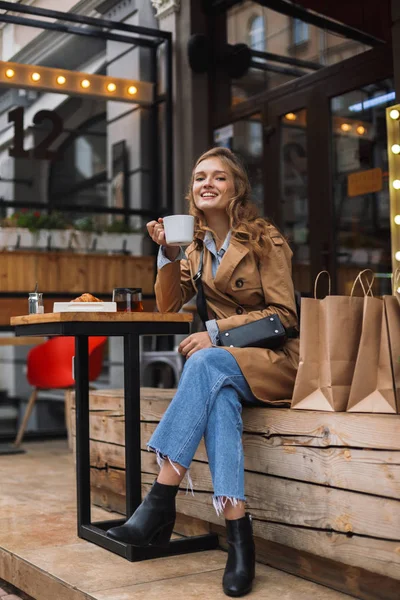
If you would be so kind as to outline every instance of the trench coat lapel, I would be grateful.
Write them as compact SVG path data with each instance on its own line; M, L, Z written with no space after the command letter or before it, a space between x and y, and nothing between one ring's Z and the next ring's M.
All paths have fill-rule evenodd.
M216 276L214 280L214 285L217 290L225 294L230 280L235 269L242 259L248 254L249 250L242 244L231 238L231 240L227 250L217 270Z

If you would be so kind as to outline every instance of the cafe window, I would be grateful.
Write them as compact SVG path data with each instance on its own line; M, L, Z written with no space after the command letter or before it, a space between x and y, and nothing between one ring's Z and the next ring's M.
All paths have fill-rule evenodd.
M258 15L251 18L249 28L249 45L251 49L259 51L265 51L265 35L264 16Z
M103 113L82 124L76 132L71 133L60 150L63 159L53 162L50 174L49 197L50 204L54 207L60 208L64 205L84 205L107 206L107 150L106 115Z
M389 191L387 134L386 123L386 108L396 102L393 78L388 78L348 92L331 100L331 116L333 163L333 191L334 195L337 251L339 265L338 280L338 294L349 294L356 274L363 269L372 269L376 275L374 292L381 295L391 293L390 283L391 271L390 196Z

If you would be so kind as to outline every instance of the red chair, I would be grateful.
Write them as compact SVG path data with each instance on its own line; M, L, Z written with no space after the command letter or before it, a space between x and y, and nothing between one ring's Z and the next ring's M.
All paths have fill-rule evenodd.
M72 361L75 354L75 338L60 336L52 339L30 350L27 359L27 378L30 385L35 386L31 395L15 440L14 445L20 446L26 427L40 389L52 389L69 388L75 385L72 370ZM89 381L94 381L100 375L102 368L104 349L107 337L101 336L89 337Z

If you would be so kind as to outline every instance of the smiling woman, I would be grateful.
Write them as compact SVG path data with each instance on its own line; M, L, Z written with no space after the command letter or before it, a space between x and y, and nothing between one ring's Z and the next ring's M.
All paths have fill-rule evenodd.
M189 468L200 441L204 436L214 489L213 503L218 515L225 515L229 547L228 560L223 579L223 589L227 595L240 596L250 592L254 576L255 554L250 515L245 512L244 465L241 410L242 404L281 403L291 397L298 363L298 339L288 340L284 351L253 347L229 347L220 344L220 337L229 330L253 323L268 317L280 320L285 327L296 327L297 318L291 274L291 251L278 230L258 215L257 208L250 200L251 192L247 174L236 156L227 148L214 148L202 155L194 167L187 197L190 213L194 218L194 240L184 252L167 244L162 219L151 221L147 225L150 236L159 246L158 271L155 289L159 312L176 312L200 290L204 293L204 330L190 335L179 344L179 352L187 359L177 391L164 416L148 443L148 448L156 453L161 470L150 492L135 512L124 525L110 529L107 535L113 539L140 546L168 544L175 520L175 496L186 473L191 486Z
M229 217L226 209L235 193L233 175L224 165L221 159L217 157L211 157L202 161L195 170L192 192L195 205L198 210L202 211L206 218L209 227L216 235L217 250L219 250L229 230Z

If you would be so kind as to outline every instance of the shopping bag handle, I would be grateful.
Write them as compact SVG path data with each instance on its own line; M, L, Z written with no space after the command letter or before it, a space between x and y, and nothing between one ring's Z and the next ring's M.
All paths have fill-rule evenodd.
M319 279L322 274L327 274L328 278L328 283L329 281L328 288L328 294L330 297L331 293L331 280L330 273L326 270L324 270L319 272L315 280L314 289L314 299L317 299L317 286Z
M397 268L393 274L392 284L393 288L392 290L393 294L398 293L400 293L400 267L397 267Z
M351 291L350 296L353 297L353 295L357 282L359 282L361 286L364 293L364 297L368 295L373 296L372 287L374 282L375 276L374 272L370 269L363 269L357 276L354 281ZM367 282L368 284L368 288L366 291L366 289L363 282L362 277L365 273L372 273L372 278L370 282L367 278Z

